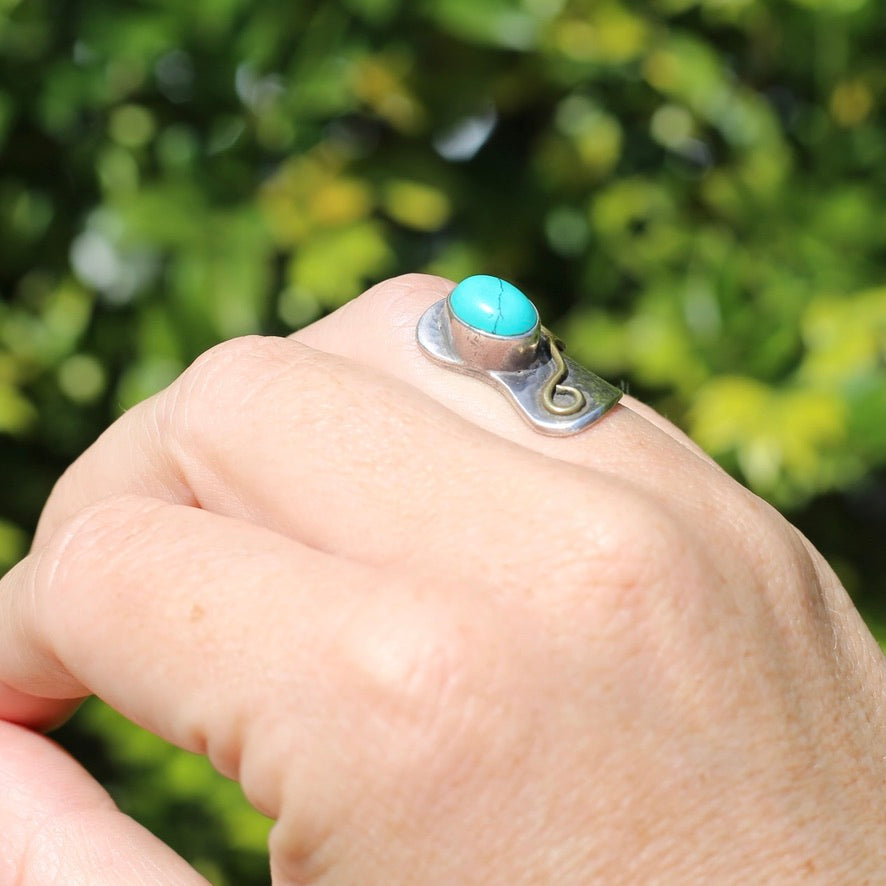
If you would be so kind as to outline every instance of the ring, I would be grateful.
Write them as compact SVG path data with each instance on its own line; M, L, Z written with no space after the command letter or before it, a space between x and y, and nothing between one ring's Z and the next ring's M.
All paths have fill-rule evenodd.
M601 417L619 401L623 392L564 355L565 345L540 323L537 309L519 289L499 278L486 275L475 275L465 279L445 298L432 305L420 318L416 332L418 343L428 357L444 367L482 379L505 394L523 418L538 432L551 435L567 435L579 432Z

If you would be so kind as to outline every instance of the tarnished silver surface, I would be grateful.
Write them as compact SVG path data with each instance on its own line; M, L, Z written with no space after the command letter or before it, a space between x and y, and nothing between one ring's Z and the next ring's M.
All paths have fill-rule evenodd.
M442 303L441 332L447 332L451 352L459 357L463 363L481 369L505 370L510 371L527 368L535 359L541 335L537 315L535 326L529 333L519 336L502 336L479 330L465 323L454 314L447 297ZM444 329L444 322L448 324Z
M579 432L599 418L616 404L623 392L564 355L560 357L566 368L566 376L559 378L551 400L555 407L570 409L575 397L570 388L580 392L584 399L582 408L560 415L545 405L545 392L560 369L551 348L557 348L549 333L540 326L526 337L534 343L529 347L508 348L501 341L504 337L491 335L466 327L473 333L470 349L466 351L462 344L462 329L452 335L456 324L466 326L451 315L446 298L429 307L417 325L417 339L420 346L429 357L441 365L459 372L479 378L497 388L509 399L523 418L537 431L551 435L567 435ZM490 368L490 354L504 355L506 368ZM515 356L519 367L521 360L523 368L513 368ZM483 351L484 342L490 349Z

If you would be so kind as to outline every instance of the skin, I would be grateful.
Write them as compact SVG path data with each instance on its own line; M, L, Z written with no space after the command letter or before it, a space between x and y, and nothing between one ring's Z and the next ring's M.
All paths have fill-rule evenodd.
M567 439L541 437L523 424L500 395L475 380L442 370L420 355L413 334L419 314L453 287L442 279L410 275L387 282L289 340L256 337L228 342L202 356L173 386L120 418L62 477L46 506L31 554L2 580L0 597L0 754L0 883L203 883L202 879L157 840L119 812L75 762L34 730L69 716L78 699L92 693L172 743L207 755L223 774L239 780L252 804L276 820L269 850L274 884L881 883L886 879L886 667L881 653L830 568L790 524L729 477L668 422L630 398L589 431Z

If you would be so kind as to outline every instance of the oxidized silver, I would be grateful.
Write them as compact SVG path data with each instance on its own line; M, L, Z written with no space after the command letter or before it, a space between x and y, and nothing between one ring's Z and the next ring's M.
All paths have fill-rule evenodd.
M463 363L479 369L503 371L512 371L526 369L535 359L541 335L537 312L535 327L523 336L504 336L479 330L463 321L454 314L448 298L440 302L445 318L441 318L441 332L444 328L442 321L445 319L445 327L452 352L460 357ZM419 335L419 344L423 343Z
M510 400L519 413L536 431L550 435L569 435L579 432L601 417L620 400L622 391L562 354L563 344L538 322L527 334L518 336L503 336L479 330L465 323L452 312L449 299L445 298L432 305L420 318L416 331L418 343L427 356L442 366L482 379L498 389Z

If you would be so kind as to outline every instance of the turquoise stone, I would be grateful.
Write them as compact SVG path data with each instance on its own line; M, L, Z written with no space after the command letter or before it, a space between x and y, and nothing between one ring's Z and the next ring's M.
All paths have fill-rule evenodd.
M467 325L485 332L503 336L523 336L533 330L538 322L538 314L532 302L518 289L511 284L497 277L486 275L476 275L467 278L457 285L448 298L454 315Z

